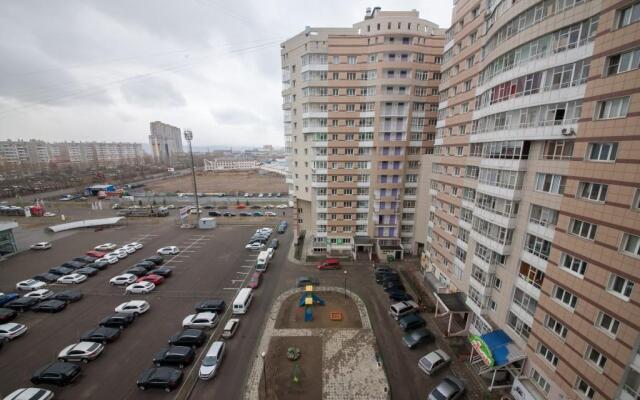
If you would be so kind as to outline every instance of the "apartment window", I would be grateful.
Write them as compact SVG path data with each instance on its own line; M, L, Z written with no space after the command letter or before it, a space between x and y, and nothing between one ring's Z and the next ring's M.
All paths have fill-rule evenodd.
M579 182L578 188L577 197L581 199L601 202L605 202L608 186L609 185L587 182Z
M585 356L586 360L587 359L594 364L597 368L602 369L603 369L607 361L607 359L602 353L591 346L588 346Z
M575 219L571 219L569 229L570 234L576 235L589 240L594 240L596 235L597 225L584 221Z
M498 291L500 290L502 286L502 282L501 279L496 277L494 280L494 286Z
M559 286L555 286L553 293L553 297L560 302L574 310L577 303L577 296L569 292L563 288Z
M346 94L347 92L347 96L355 96L356 94L356 92L354 88L349 88L348 90L347 88Z
M623 237L622 246L621 248L623 252L636 257L640 257L640 236L633 235L628 233L624 233Z
M617 147L617 143L590 143L588 147L587 156L588 160L593 161L615 161L616 157Z
M635 3L623 9L618 12L617 28L621 28L631 24L640 20L640 2Z
M561 160L570 159L572 155L573 151L573 141L557 140L550 140L545 142L542 157L544 159L557 160Z
M522 309L532 316L534 316L537 306L537 301L531 296L522 291L520 288L516 287L513 298L513 302L520 306Z
M357 61L357 57L355 56L348 56L348 64L356 64Z
M607 288L608 291L613 294L624 299L625 300L629 300L634 286L633 282L622 277L618 275L612 274L610 277Z
M604 331L608 334L615 337L619 329L620 323L619 321L602 311L599 310L595 326Z
M564 340L567 336L568 330L565 325L561 323L553 317L547 313L544 323L545 327Z
M549 393L551 387L546 378L542 376L539 372L539 371L532 367L531 372L531 378L538 388L542 390L545 394Z
M618 54L607 57L606 63L606 67L605 71L607 76L615 75L639 68L640 66L640 49L636 49L631 51L620 54Z
M525 340L529 339L531 329L532 328L523 321L517 317L514 313L510 311L507 319L507 323L515 332Z
M558 218L558 211L545 207L533 204L532 203L530 213L529 222L530 222L546 227L552 227L556 225Z
M636 211L640 210L640 188L636 188L635 191L631 206L631 209Z
M565 182L565 177L560 175L538 173L536 174L535 189L537 191L544 192L554 194L561 194L564 192Z
M339 64L340 62L339 56L335 55L332 57L333 59L332 63L335 64Z
M596 115L595 119L600 120L607 119L622 118L626 117L628 110L630 97L625 97L607 100L603 101L599 101L596 106Z
M538 289L541 288L544 280L545 274L543 271L536 268L532 266L525 262L521 261L519 276L524 280Z
M524 249L528 252L542 259L547 260L549 256L551 248L551 242L528 233L525 241L525 245Z
M549 349L544 345L544 344L540 343L538 344L537 353L539 354L554 367L558 365L558 361L559 361L558 357Z
M467 91L471 90L472 82L471 80L468 80L464 82L464 90Z
M580 377L578 377L576 383L576 391L582 396L588 399L593 399L595 392L593 388L588 384Z
M561 257L561 261L559 265L562 269L563 268L569 272L582 277L586 273L587 262L576 257L570 254L562 253Z

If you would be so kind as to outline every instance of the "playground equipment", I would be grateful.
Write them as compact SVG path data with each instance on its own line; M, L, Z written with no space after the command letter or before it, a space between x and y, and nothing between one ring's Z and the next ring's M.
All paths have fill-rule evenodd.
M299 303L299 307L305 307L305 322L313 320L313 306L318 305L325 306L325 301L323 300L314 293L313 292L313 286L309 285L305 287L305 291L301 297Z
M299 359L301 355L301 352L299 348L295 347L289 347L287 351L287 358L292 361L295 361Z

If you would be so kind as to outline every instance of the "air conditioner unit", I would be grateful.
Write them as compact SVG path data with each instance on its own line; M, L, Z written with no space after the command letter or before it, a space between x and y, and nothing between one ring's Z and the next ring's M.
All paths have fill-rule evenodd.
M564 136L575 136L576 134L575 130L572 128L568 130L567 128L563 128L561 131L561 134Z

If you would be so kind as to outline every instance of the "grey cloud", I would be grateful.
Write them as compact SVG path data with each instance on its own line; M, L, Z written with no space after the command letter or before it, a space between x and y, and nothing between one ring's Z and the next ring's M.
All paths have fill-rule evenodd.
M134 79L124 83L121 87L121 91L125 99L131 104L146 107L181 107L186 105L186 101L183 95L168 81L155 77L148 77L141 79Z
M217 123L229 125L245 125L256 124L262 122L262 118L255 114L245 111L238 109L226 109L222 110L212 110L211 113Z

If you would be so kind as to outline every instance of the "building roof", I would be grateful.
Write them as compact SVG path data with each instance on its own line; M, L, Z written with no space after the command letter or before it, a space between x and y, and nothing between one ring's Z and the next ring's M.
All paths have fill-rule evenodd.
M14 222L0 222L0 231L4 231L14 229L18 227L18 223Z
M449 312L469 312L471 311L465 303L464 294L461 292L454 293L436 293L436 295L439 299L442 304L446 307Z

